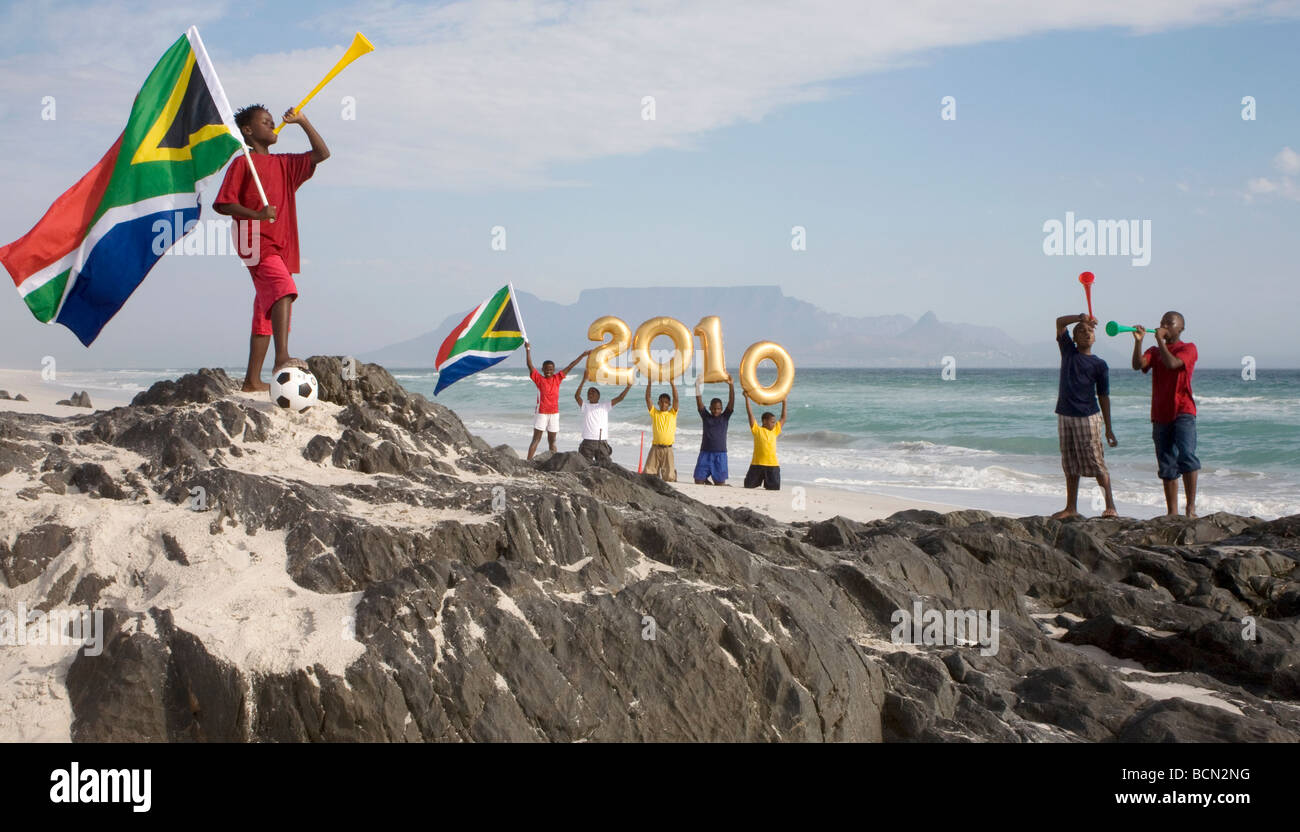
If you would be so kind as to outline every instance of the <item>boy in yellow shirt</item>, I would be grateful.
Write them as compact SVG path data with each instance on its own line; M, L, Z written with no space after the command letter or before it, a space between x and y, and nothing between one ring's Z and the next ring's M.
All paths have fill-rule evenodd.
M666 482L675 482L677 478L672 447L674 443L678 410L678 395L674 380L669 379L672 395L662 394L658 397L657 409L651 405L653 379L647 379L646 405L652 421L652 446L645 462L644 473L658 476Z
M768 490L780 490L780 470L776 450L777 438L781 432L786 419L786 400L782 401L781 415L779 421L772 412L764 412L761 417L761 424L756 422L752 410L747 390L744 394L749 425L754 438L753 453L750 466L744 480L744 488L756 488L761 485Z

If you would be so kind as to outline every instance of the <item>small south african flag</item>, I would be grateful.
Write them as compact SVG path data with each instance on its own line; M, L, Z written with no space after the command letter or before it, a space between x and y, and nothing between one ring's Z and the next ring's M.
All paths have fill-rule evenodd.
M450 333L439 348L436 361L439 378L434 391L435 395L452 383L501 362L524 343L527 337L516 303L513 287L507 284L468 314Z

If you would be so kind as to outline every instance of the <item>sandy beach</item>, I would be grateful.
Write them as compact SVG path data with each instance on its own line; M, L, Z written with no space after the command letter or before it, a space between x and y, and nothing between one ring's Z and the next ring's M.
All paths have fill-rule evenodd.
M34 413L57 417L73 416L97 410L106 410L129 404L129 399L112 396L105 391L88 390L93 408L89 410L85 408L55 404L86 388L79 388L72 384L62 384L56 381L45 381L38 370L0 369L0 391L5 391L11 397L22 394L29 401L19 401L0 399L0 410L19 413Z
M965 508L959 506L789 482L779 491L770 492L762 489L745 489L738 486L702 486L689 482L675 484L684 494L702 502L721 507L748 508L767 515L781 522L817 521L839 516L864 522L882 519L905 509L925 509L943 512ZM92 409L55 404L80 391L75 385L44 381L37 370L0 369L0 388L12 397L22 393L29 401L0 400L0 411L41 414L56 417L67 417L128 405L129 397L113 397L112 391L90 390ZM261 395L252 397L234 393L241 400L253 399L254 407L265 402Z

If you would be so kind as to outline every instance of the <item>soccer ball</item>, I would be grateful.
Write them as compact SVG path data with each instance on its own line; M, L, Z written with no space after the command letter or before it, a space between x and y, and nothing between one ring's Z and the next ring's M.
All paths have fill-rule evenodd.
M278 407L300 413L306 410L318 402L318 381L312 373L295 367L287 367L275 373L270 383L269 395L272 402Z

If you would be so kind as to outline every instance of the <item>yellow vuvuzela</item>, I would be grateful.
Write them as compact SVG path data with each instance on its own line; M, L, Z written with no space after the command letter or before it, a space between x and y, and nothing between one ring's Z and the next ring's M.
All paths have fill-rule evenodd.
M311 91L294 109L295 113L299 113L314 97L325 86L348 65L364 54L374 51L374 47L362 33L356 32L353 41L343 56L315 87ZM283 122L274 129L277 135L285 123Z

